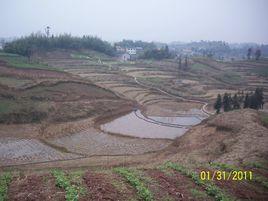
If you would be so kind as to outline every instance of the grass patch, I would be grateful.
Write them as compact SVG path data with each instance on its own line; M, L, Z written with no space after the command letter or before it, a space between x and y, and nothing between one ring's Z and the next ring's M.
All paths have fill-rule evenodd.
M52 173L56 180L56 186L64 189L66 193L65 198L68 201L76 201L79 199L80 195L84 193L85 192L84 188L81 187L77 185L71 184L72 183L71 180L74 179L76 174L70 176L70 178L67 177L63 171L59 170L53 170Z
M226 72L219 74L215 75L215 78L223 82L228 83L234 84L238 84L240 83L242 79L240 75L230 72Z
M207 194L214 197L216 201L232 201L233 199L228 196L218 187L213 183L211 182L205 181L207 182L202 181L196 173L181 165L172 162L168 162L165 164L166 168L170 168L182 173L184 175L192 179L196 184L204 187L206 191Z
M138 194L139 197L143 200L147 201L151 201L153 200L153 196L151 192L144 184L136 175L132 170L125 168L115 168L114 171L122 176L137 190Z
M5 201L7 200L7 196L8 188L9 185L12 180L12 176L11 173L7 172L5 173L3 173L0 177L0 201Z
M29 62L27 58L22 56L18 56L11 55L13 56L7 55L0 55L0 59L5 61L10 65L17 68L21 68L42 69L49 70L58 71L62 72L62 70L58 68L52 67L46 64L37 62Z

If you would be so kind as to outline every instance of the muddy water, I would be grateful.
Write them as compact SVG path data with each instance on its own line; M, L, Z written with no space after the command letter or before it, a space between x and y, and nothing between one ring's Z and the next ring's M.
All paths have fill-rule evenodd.
M149 116L148 118L159 122L163 122L168 124L177 125L188 126L195 125L201 122L202 118L197 116L189 116L173 117L161 117L153 116Z
M190 126L195 125L201 122L202 118L198 116L198 117L194 115L192 116L165 117L150 116L147 118L141 115L140 111L132 112L124 116L118 118L110 122L101 125L100 128L105 132L116 133L124 135L137 137L144 138L153 138L174 139L184 134L190 127Z

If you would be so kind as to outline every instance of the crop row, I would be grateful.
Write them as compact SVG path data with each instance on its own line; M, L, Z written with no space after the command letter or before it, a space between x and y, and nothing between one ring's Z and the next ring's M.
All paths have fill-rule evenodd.
M138 195L142 200L147 201L151 201L153 200L153 196L151 192L138 177L131 169L123 168L115 168L115 172L119 174L125 178L137 191Z
M192 179L196 184L204 187L208 195L212 196L214 197L216 201L229 201L234 200L228 196L218 187L213 183L208 181L202 181L196 173L181 165L172 162L168 162L163 166L166 168L170 168L179 172L188 177Z
M71 181L66 177L64 172L60 170L53 170L52 173L56 180L56 186L57 186L64 189L66 193L65 197L67 201L77 201L80 195L83 191L83 189L81 187L71 184Z

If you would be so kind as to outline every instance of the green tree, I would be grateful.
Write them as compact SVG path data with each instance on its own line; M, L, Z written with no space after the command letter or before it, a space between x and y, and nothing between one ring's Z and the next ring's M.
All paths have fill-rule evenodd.
M220 94L218 94L217 99L214 105L214 109L215 109L217 114L221 113L220 112L220 110L222 106L222 99Z

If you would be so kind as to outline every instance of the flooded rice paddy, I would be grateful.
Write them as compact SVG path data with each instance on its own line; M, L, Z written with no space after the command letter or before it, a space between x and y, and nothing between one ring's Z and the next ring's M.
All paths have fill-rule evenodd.
M110 122L104 124L100 126L101 130L105 132L111 133L115 133L129 136L143 138L166 139L174 139L182 135L192 126L200 123L203 117L198 115L188 115L172 117L168 117L150 116L146 117L142 115L140 111L138 111L130 113L124 116L118 118Z

